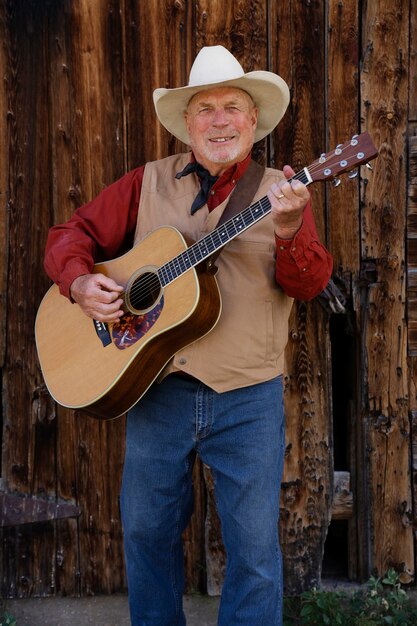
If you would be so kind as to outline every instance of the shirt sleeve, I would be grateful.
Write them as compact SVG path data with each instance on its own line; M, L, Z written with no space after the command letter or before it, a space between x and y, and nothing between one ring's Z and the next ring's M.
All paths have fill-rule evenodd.
M76 210L68 222L54 226L49 230L44 261L44 267L48 275L57 284L63 296L70 297L70 287L74 279L81 275L91 273L95 262L111 259L125 252L132 246L136 225L144 167L139 167L124 176L101 192L95 199Z
M292 240L286 240L276 237L276 280L287 295L299 300L310 300L317 296L326 286L332 274L333 264L332 256L319 240L310 201L305 208L302 225Z

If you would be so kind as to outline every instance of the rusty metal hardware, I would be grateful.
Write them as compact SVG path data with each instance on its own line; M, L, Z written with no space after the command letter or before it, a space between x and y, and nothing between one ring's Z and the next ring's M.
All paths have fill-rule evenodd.
M31 524L66 518L78 517L81 513L80 507L70 503L63 501L52 500L35 496L0 492L0 527L15 526L26 524Z

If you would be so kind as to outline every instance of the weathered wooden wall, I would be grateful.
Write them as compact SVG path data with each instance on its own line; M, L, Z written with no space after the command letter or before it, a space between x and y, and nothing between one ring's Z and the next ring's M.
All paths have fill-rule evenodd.
M256 146L256 159L278 167L287 162L300 168L360 130L369 130L381 152L372 173L362 167L360 178L345 178L341 187L315 186L312 192L319 233L334 254L336 278L347 299L347 313L334 323L317 302L296 304L291 318L286 375L287 452L280 527L288 590L294 592L320 582L324 544L332 515L333 469L349 472L354 505L348 523L349 576L359 579L396 565L407 582L414 578L414 544L416 453L411 464L411 434L417 443L416 224L417 27L416 8L406 0L385 0L349 2L310 0L148 0L0 0L0 308L0 359L2 371L2 491L81 507L81 516L3 528L2 589L6 595L97 593L125 588L118 496L124 448L124 420L101 423L55 406L46 391L36 358L33 331L37 307L49 284L41 265L48 226L67 219L73 211L130 168L184 148L157 123L151 98L154 87L185 85L194 55L204 45L224 43L248 70L268 68L281 74L290 85L292 100L286 116L271 137ZM200 465L195 466L196 511L185 538L188 589L220 589L223 559L217 522Z
M409 395L412 444L412 490L414 506L412 520L414 522L416 513L417 491L417 332L417 204L417 11L415 5L411 5L409 53L409 91L407 139L408 139L408 167L406 171L406 176L408 185L407 206L407 287L408 353L409 357L408 368L410 379L409 387L410 391ZM414 537L416 528L414 524Z

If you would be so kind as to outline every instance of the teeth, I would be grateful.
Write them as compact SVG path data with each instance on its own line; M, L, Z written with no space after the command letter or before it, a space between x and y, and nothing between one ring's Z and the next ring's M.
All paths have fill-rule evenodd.
M211 138L211 141L216 142L225 142L231 139L230 137L223 137L221 138Z

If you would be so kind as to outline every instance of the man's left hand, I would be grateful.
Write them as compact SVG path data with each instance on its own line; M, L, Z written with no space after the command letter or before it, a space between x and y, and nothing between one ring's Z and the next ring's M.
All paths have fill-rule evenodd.
M301 181L297 180L289 181L289 179L294 176L295 172L290 166L286 165L283 169L284 174L287 179L273 184L268 194L272 207L271 213L274 223L275 234L282 239L292 239L301 226L303 219L303 212L310 198L307 188Z

